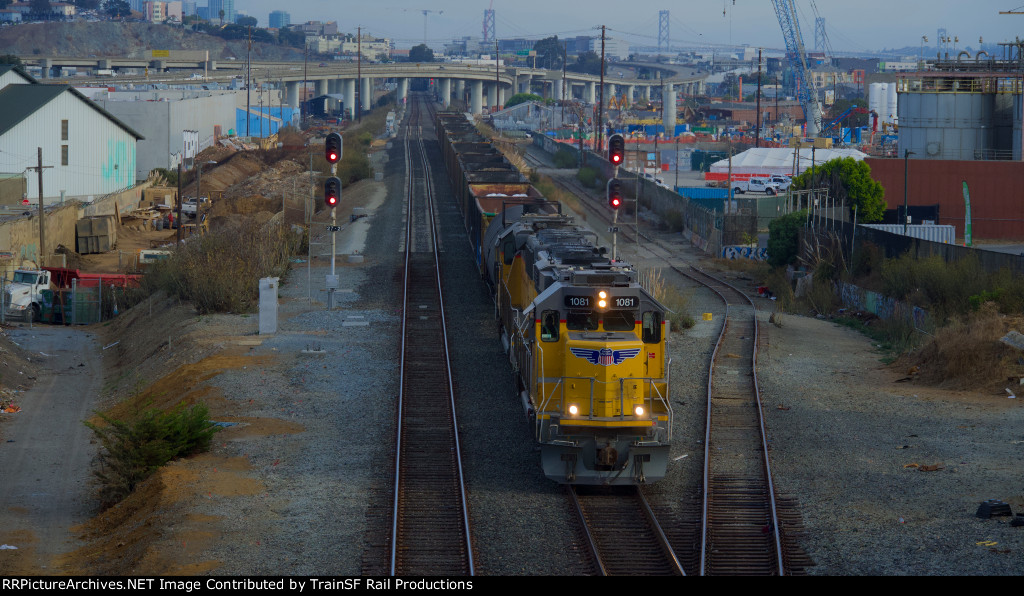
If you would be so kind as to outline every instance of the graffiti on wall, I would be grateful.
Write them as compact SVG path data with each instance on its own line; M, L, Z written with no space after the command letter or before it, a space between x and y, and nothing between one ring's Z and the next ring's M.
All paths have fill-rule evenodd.
M839 283L839 289L840 297L843 304L850 308L870 312L882 319L890 319L897 318L910 321L918 328L923 328L928 322L928 312L919 307L906 305L895 299L848 283Z
M733 260L738 259L748 259L761 261L765 261L768 257L767 252L767 248L761 248L745 246L723 246L721 252L722 258Z

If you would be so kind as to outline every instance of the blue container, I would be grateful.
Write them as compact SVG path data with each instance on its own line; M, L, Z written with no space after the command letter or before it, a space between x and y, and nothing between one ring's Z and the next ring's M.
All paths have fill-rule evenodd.
M729 189L725 188L705 187L677 187L676 189L679 194L689 199L698 200L715 199L720 200L728 198Z

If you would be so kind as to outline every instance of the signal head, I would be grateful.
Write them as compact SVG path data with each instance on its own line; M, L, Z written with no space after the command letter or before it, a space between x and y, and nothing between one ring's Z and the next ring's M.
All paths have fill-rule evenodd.
M618 178L613 178L608 180L606 188L606 194L609 206L614 210L617 210L622 205L623 201L621 186L621 182Z
M608 158L610 163L615 166L622 165L624 160L625 148L625 141L621 134L615 134L609 137Z
M329 164L336 164L342 158L342 136L338 133L329 133L325 140L325 156Z
M337 206L340 201L341 195L341 182L339 178L335 177L329 177L324 184L324 197L325 205L329 208L333 208Z

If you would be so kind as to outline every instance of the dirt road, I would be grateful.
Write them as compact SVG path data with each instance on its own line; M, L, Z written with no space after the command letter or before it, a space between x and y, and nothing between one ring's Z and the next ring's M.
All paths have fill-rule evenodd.
M4 442L0 448L4 479L0 486L0 544L14 546L18 550L4 549L1 556L5 574L38 573L57 555L78 547L69 530L96 513L96 501L90 495L90 466L96 447L89 443L93 433L81 422L92 415L95 401L102 388L101 350L92 335L77 328L38 327L8 330L8 337L42 361L42 368L34 386L19 399L22 409L4 428Z

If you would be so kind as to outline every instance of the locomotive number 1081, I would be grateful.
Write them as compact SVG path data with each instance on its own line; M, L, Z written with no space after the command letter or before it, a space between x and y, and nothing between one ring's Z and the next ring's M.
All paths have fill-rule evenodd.
M592 308L595 302L593 296L583 296L578 295L574 296L564 296L564 304L567 308L582 309ZM639 299L636 297L614 297L609 300L610 306L617 309L634 309L639 308Z

